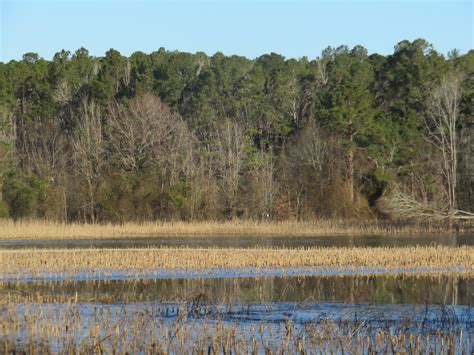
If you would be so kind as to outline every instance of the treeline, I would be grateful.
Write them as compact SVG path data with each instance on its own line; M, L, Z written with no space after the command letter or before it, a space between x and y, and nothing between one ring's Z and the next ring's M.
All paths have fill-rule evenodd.
M367 218L379 213L392 213L398 201L379 202L394 192L414 203L441 211L472 210L472 132L474 100L474 51L461 55L455 49L445 58L423 39L399 42L391 55L368 54L362 46L328 48L316 59L287 59L273 52L253 60L238 56L195 54L159 50L150 54L136 52L127 58L111 48L104 57L92 57L84 47L72 53L62 50L50 62L33 53L25 53L22 60L0 63L0 216L18 219L33 217L64 221L117 221L163 219L195 220L241 218L307 219L333 217Z

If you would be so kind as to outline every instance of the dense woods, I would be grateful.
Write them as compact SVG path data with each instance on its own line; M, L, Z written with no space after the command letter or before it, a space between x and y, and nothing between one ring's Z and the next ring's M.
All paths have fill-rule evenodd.
M149 54L136 52L127 58L111 48L103 57L94 57L84 48L56 53L50 62L33 53L26 53L21 61L0 62L0 217L29 218L88 222L169 219L195 220L244 218L261 219L370 218L376 216L395 218L455 214L457 210L474 211L473 170L474 49L463 55L453 49L446 58L423 39L399 42L391 55L368 54L362 46L328 48L317 58L286 59L275 53L263 55L253 60L238 56L192 54L161 49Z

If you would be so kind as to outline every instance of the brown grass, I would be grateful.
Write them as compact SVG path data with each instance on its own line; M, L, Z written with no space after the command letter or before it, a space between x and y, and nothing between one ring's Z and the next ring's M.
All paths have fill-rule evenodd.
M26 305L20 313L15 305L7 305L0 316L0 338L1 352L6 354L25 353L37 354L50 353L125 354L129 353L160 354L219 354L304 354L335 353L374 354L378 353L425 354L466 354L470 352L471 339L460 327L451 327L449 321L441 322L433 332L425 334L417 332L417 325L408 315L397 324L381 320L373 324L354 320L311 320L302 324L295 323L290 319L278 323L256 322L243 323L219 321L211 317L193 318L185 307L171 322L167 319L159 305L149 305L145 307L137 307L133 304L117 309L107 306L95 306L88 317L82 313L79 305L72 303L56 309L46 306Z
M351 235L377 235L426 234L460 232L468 232L472 230L471 224L467 223L456 225L444 223L395 223L374 220L368 221L342 220L321 220L310 222L297 222L293 221L277 222L240 221L222 222L211 221L205 222L155 222L112 224L66 224L47 221L28 221L14 222L10 220L0 220L0 240L42 239L131 238L135 237L200 236L216 236L220 237L242 235L310 236Z
M238 248L153 248L131 249L38 249L0 250L0 269L4 273L13 274L30 272L43 275L49 272L71 275L83 271L99 271L128 270L140 274L159 269L197 269L220 268L274 268L311 267L352 268L356 270L364 268L381 268L389 270L416 268L427 270L445 268L462 267L463 271L472 273L474 269L474 246L450 247L439 247L363 248L335 248L283 249L259 248L244 249Z

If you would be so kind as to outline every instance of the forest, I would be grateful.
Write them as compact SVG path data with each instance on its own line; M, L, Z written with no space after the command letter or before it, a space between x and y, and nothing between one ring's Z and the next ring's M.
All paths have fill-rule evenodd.
M398 42L390 55L370 54L363 46L328 48L315 58L287 59L275 52L252 59L234 55L178 52L161 49L149 54L138 51L127 57L112 48L102 57L92 56L85 47L72 52L61 50L49 61L34 53L26 53L21 60L0 64L0 217L17 220L34 218L65 222L114 222L160 220L194 221L239 219L306 220L329 218L371 219L378 218L405 219L434 216L457 216L474 211L474 160L473 156L474 116L474 49L463 55L454 49L445 57L424 39Z

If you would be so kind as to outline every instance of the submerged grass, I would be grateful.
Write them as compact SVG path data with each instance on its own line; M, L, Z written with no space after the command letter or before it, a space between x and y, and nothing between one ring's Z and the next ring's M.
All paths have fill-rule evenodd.
M397 272L404 269L421 269L428 272L446 268L459 268L462 273L474 273L474 247L470 246L453 247L443 246L435 246L421 247L414 247L338 248L306 248L294 249L272 248L167 248L113 249L38 249L0 250L0 276L13 277L27 273L40 278L47 273L62 273L68 276L86 272L93 273L99 272L106 273L125 270L132 276L138 276L160 269L177 269L181 270L254 268L258 269L273 268L283 269L305 267L334 268L350 268L355 271L366 269L382 269Z
M357 353L361 354L388 353L424 353L469 354L471 349L470 327L450 318L437 320L435 324L414 321L410 315L396 321L379 319L374 322L367 322L363 319L332 319L316 318L303 322L295 322L290 318L280 322L252 321L248 322L228 321L219 318L219 314L206 313L206 309L194 301L180 310L173 310L171 317L166 309L153 303L145 307L137 307L133 304L127 304L120 307L93 305L86 311L80 304L70 303L63 305L6 305L0 317L0 342L3 353L110 353L117 354L135 353L156 354L175 353L212 354L259 354L280 354Z
M113 304L136 302L188 302L203 293L209 301L216 304L225 303L266 303L275 301L296 303L317 302L391 302L399 304L442 304L447 302L464 305L470 304L474 291L471 278L465 275L422 276L418 275L396 275L359 276L327 275L323 276L223 278L153 279L111 281L107 280L15 282L0 282L0 304L19 303L44 303L91 302Z
M312 236L323 236L347 234L354 235L374 235L429 234L456 232L469 232L473 230L471 222L454 224L447 222L435 222L423 223L419 222L401 223L377 220L362 221L330 219L308 222L284 221L280 222L276 221L263 222L250 220L222 222L215 221L197 222L156 222L109 224L83 224L77 223L67 224L48 221L26 221L14 222L10 220L0 220L0 239L4 240L39 239L117 238L181 236L185 237L196 236L216 236L220 237L242 235Z

